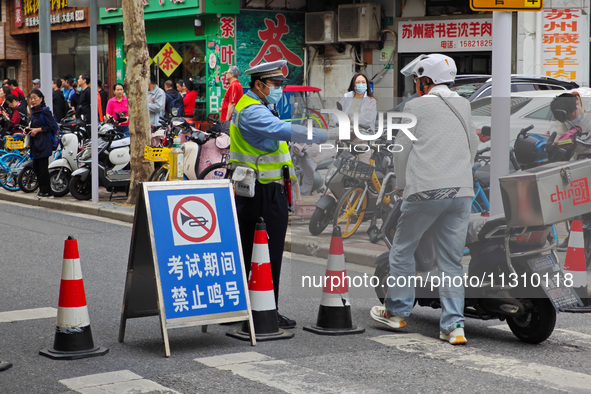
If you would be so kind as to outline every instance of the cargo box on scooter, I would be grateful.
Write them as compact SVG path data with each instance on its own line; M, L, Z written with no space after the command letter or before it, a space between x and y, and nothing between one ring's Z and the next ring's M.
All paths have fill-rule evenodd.
M590 186L591 182L591 159L573 162L557 162L518 172L499 178L504 209L509 227L516 227L548 225L560 222L587 213L591 212Z

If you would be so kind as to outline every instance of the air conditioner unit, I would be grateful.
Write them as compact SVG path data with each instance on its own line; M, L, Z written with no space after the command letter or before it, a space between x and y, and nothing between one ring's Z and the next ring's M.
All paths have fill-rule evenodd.
M373 3L362 3L358 4L342 4L338 6L338 42L344 42L373 41L379 41L381 28L381 5Z
M305 14L305 40L306 44L322 44L333 43L336 41L334 24L334 12L331 11L327 12L310 12Z

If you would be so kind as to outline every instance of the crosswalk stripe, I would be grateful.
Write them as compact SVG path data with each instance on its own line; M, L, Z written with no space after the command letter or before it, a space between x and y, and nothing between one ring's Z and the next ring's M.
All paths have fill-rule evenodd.
M323 393L344 393L369 392L366 386L340 378L336 378L328 374L280 360L255 352L244 352L240 353L194 359L199 363L222 370L228 371L250 380L259 382L268 386L290 393L304 393L317 392L320 386Z
M156 392L169 393L180 393L149 380L128 370L121 370L112 372L89 375L69 379L65 379L58 381L72 390L84 394L98 394L103 393L107 394L116 393L133 393L148 392L152 393Z
M40 308L20 310L12 311L0 312L0 323L9 322L21 321L28 320L46 318L56 318L57 314L57 309L50 307L43 307L45 308Z
M398 334L369 338L372 340L408 353L420 353L431 358L444 361L465 368L491 373L497 375L531 382L536 384L540 384L561 390L578 390L585 391L591 387L591 375L571 371L555 367L531 362L527 362L512 358L487 353L468 347L453 346L434 338L427 337L420 334Z

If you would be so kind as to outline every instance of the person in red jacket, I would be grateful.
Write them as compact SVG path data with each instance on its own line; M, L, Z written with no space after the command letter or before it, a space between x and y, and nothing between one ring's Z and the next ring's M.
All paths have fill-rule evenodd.
M239 69L235 66L231 66L225 74L226 79L229 83L228 89L224 96L222 103L222 107L220 119L221 123L231 119L235 107L237 103L243 95L243 89L238 79L239 75Z
M15 126L21 123L21 115L17 107L20 105L20 101L15 95L10 94L5 97L5 100L9 107L9 111L2 109L1 112L3 117L9 121L8 128L7 126L6 134L13 135Z
M197 92L193 90L193 85L192 81L188 80L185 83L186 94L185 95L183 101L185 112L185 117L193 117L194 110L197 97Z

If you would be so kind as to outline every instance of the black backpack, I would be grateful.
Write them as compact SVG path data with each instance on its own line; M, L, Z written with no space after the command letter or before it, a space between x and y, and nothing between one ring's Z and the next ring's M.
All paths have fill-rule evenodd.
M168 115L172 117L179 116L184 116L184 106L183 97L179 94L178 93L176 98L173 98L170 94L166 93L165 92L166 95L170 100L169 114Z

